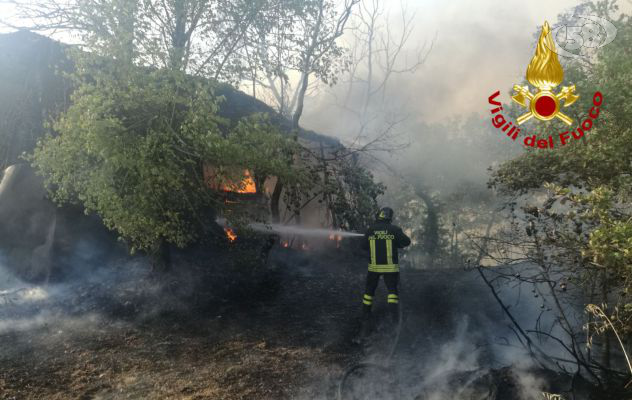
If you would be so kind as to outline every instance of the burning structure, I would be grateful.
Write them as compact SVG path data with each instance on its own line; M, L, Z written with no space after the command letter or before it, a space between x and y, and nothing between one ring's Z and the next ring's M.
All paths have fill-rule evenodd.
M69 107L72 84L61 72L73 71L74 66L66 54L64 45L48 38L26 31L20 31L0 36L0 91L5 95L0 101L0 138L11 145L0 148L0 170L21 162L21 155L32 151L39 138L45 134L44 124ZM229 129L244 117L256 114L266 114L271 124L275 126L283 133L295 135L297 140L308 155L299 155L295 161L310 166L315 184L321 186L306 198L300 198L300 204L291 203L282 196L279 202L281 211L278 217L280 223L300 224L309 227L327 228L336 227L357 228L362 222L348 210L346 195L354 190L352 186L363 179L372 181L369 175L347 158L340 162L324 162L313 155L318 154L323 158L335 159L337 153L344 152L344 148L338 140L304 129L294 132L289 121L262 102L228 85L217 83L215 94L222 97L219 114L227 123L225 129ZM270 222L270 201L277 178L273 176L259 177L256 172L234 166L230 172L222 171L223 180L217 179L219 170L225 167L207 164L200 166L207 185L224 196L224 201L233 208L246 209L255 221ZM53 238L57 234L51 218L38 229L42 232L51 232ZM309 248L306 243L289 238L281 240L285 245ZM234 229L227 227L224 231L229 241L236 241L237 234ZM18 221L15 226L28 226ZM340 243L334 235L333 242ZM352 187L348 192L344 187ZM41 192L38 197L46 197ZM58 213L53 206L53 214Z

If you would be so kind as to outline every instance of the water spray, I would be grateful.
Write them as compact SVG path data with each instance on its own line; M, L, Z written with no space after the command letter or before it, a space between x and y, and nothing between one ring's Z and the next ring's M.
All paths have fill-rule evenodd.
M345 388L351 375L357 372L372 370L376 370L384 374L392 374L392 367L391 363L399 342L402 329L403 321L402 305L400 300L400 305L398 315L398 320L394 339L387 357L382 363L366 362L357 363L346 369L337 387L336 400L345 400ZM250 223L246 226L254 231L262 233L272 233L290 235L298 235L312 237L328 237L335 236L339 238L346 237L363 237L364 235L359 233L346 231L320 228L309 228L292 225L271 224L259 223ZM226 218L217 218L216 222L224 227L229 230Z
M318 228L309 228L297 226L290 226L278 224L251 223L247 226L255 231L266 233L274 233L290 235L296 235L318 237L328 237L332 235L343 237L361 237L365 235L359 233L346 231Z
M347 231L319 228L314 228L302 227L294 225L271 224L263 223L248 223L246 226L256 232L272 234L297 235L311 237L328 237L332 236L343 237L363 237L364 235L359 233ZM227 220L224 218L217 218L216 222L223 226L227 226Z

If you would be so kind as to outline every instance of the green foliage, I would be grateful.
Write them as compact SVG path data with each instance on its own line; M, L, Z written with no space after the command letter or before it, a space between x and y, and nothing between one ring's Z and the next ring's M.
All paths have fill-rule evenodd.
M582 256L589 260L591 264L600 270L602 278L607 280L607 286L617 291L613 297L614 301L609 304L611 310L618 313L610 319L615 321L624 333L632 333L632 301L628 296L632 290L632 216L625 213L628 205L622 202L611 189L601 186L587 194L579 195L568 195L575 201L585 206L585 212L578 217L596 227L591 231L586 243L582 247Z
M149 250L164 241L181 247L201 237L214 212L224 207L218 196L205 184L202 174L202 163L219 166L238 166L252 170L257 174L281 174L292 180L301 174L292 174L276 155L290 150L293 144L282 136L262 116L254 116L238 123L232 132L222 133L223 122L217 115L219 101L208 82L189 78L180 72L169 70L148 70L113 61L96 60L84 55L78 62L78 73L75 77L79 84L72 97L72 106L53 124L57 134L47 136L39 142L31 160L49 184L54 198L59 203L77 202L83 205L87 212L97 212L108 228L115 230L136 249Z
M414 188L406 182L402 181L397 181L389 186L389 192L384 200L389 206L393 207L396 213L396 222L410 237L412 242L410 249L424 252L428 249L424 248L426 233L428 227L427 220L428 210L425 201L418 196Z
M632 60L630 56L628 44L632 41L632 19L626 18L616 24L618 30L616 40L599 51L594 66L589 67L579 64L572 64L566 68L566 80L571 73L582 96L573 108L582 112L576 117L575 125L584 120L591 105L594 91L599 90L604 94L604 100L600 114L595 125L587 134L584 140L576 141L550 151L533 150L505 164L495 172L493 183L498 183L501 188L513 191L533 189L538 187L544 182L557 182L561 184L581 183L595 186L603 184L619 186L619 177L630 172L632 156L632 104L629 100L632 96ZM546 131L554 134L569 129L560 127Z
M263 181L267 177L275 176L293 185L303 184L308 185L310 181L307 166L296 165L288 167L286 160L300 148L295 141L279 133L278 129L269 122L266 114L256 114L241 120L229 134L227 138L231 148L229 153L238 155L232 162L228 159L224 165L246 166L256 174L257 178Z
M40 140L30 160L45 178L54 199L60 203L80 203L89 212L98 213L108 227L115 230L135 248L159 253L166 243L183 246L202 237L210 219L226 205L204 180L203 165L209 164L218 175L214 180L238 181L244 168L251 171L260 185L268 176L275 176L286 185L286 205L297 214L306 199L319 194L320 170L307 162L296 162L306 150L299 143L280 134L264 116L254 115L229 126L217 116L220 102L207 78L235 83L244 78L244 69L261 68L263 47L283 49L281 59L267 64L273 77L280 77L279 65L314 75L325 82L333 82L340 69L343 50L336 43L355 0L338 16L336 2L319 0L304 2L201 0L132 1L116 0L94 3L72 0L63 4L43 3L22 8L31 20L44 23L39 29L70 29L84 45L72 55L75 71L67 77L75 84L71 105L52 125L54 132ZM343 163L330 166L339 183L336 196L340 206L355 207L355 214L345 214L340 222L352 225L362 224L362 212L372 216L379 190L366 171ZM230 212L231 217L239 219L238 212Z
M377 198L384 193L386 188L383 184L374 182L372 174L367 170L359 166L352 160L345 159L340 162L335 175L336 179L331 182L325 193L334 199L330 204L330 208L332 212L336 217L338 227L345 229L358 230L365 229L373 221L378 209Z
M624 17L616 23L618 31L616 40L598 51L594 65L571 65L569 69L584 98L580 106L584 114L589 110L593 91L598 89L605 97L598 120L583 139L549 151L537 150L527 151L523 155L500 166L494 173L491 183L507 194L528 193L544 187L551 189L560 197L567 208L563 215L567 225L558 224L561 231L555 233L557 238L548 243L559 251L563 248L573 274L588 287L596 283L608 293L603 300L611 311L617 310L617 329L632 333L632 306L626 296L632 288L632 219L630 215L632 187L632 72L632 58L628 46L632 38L632 19ZM584 119L582 114L576 123Z

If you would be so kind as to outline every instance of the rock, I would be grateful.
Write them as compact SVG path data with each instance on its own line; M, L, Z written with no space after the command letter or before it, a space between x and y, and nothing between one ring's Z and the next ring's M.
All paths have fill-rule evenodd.
M36 176L28 165L23 164L9 166L5 171L0 182L0 219L2 223L0 227L0 251L6 258L6 263L8 267L25 279L42 279L49 276L51 269L51 230L54 230L56 215L54 205L46 199L46 193L41 179ZM19 266L16 271L12 266Z
M42 180L28 164L17 164L9 167L4 171L0 186L0 257L7 268L22 279L29 281L39 281L60 278L67 274L102 265L113 258L125 255L125 249L117 242L114 234L108 231L97 217L84 215L79 207L57 207L48 197Z

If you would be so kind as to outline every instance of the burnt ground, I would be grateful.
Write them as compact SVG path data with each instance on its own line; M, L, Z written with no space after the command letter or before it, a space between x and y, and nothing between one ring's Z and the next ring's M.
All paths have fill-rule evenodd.
M340 379L348 367L363 361L379 365L350 376L344 398L417 399L467 399L514 400L547 391L560 394L568 380L553 376L543 377L522 367L499 369L502 365L523 363L520 353L494 347L494 343L508 343L506 325L497 306L473 273L460 269L402 272L403 325L398 345L391 359L393 331L385 314L385 292L381 282L375 313L378 331L365 346L354 344L364 283L365 263L360 257L334 250L299 252L275 248L266 267L240 268L238 248L216 254L210 262L189 263L179 259L173 273L157 276L140 260L127 261L96 271L85 271L74 280L45 286L25 286L26 290L0 296L0 399L334 399ZM368 394L365 390L376 383L382 386Z
M323 263L317 268L306 255L282 250L268 268L251 271L179 265L181 270L158 278L140 260L85 275L73 282L39 287L35 286L0 298L0 399L270 399L327 397L333 394L334 380L344 367L359 356L359 348L351 346L350 340L362 285L362 273L339 263ZM232 254L219 254L220 259ZM221 260L215 264L226 267Z

